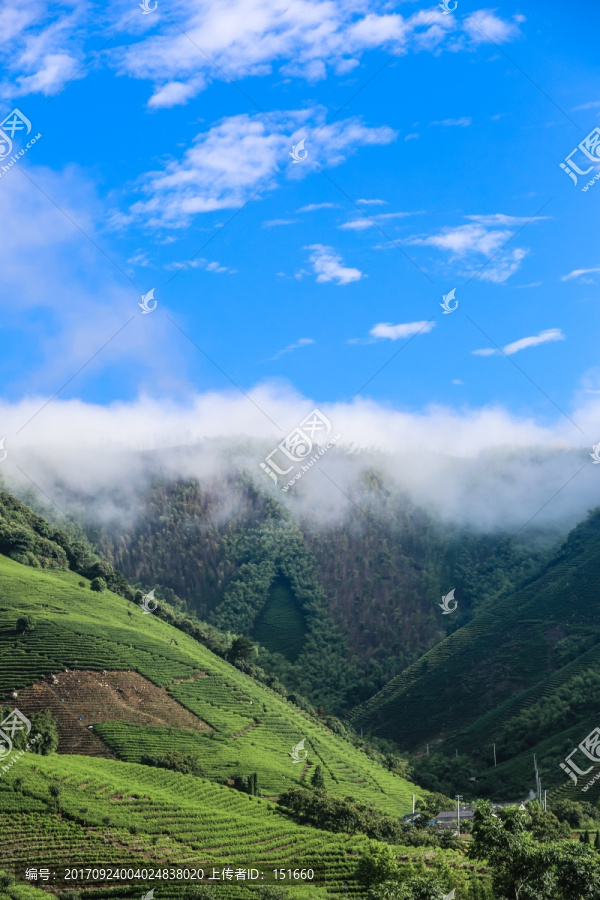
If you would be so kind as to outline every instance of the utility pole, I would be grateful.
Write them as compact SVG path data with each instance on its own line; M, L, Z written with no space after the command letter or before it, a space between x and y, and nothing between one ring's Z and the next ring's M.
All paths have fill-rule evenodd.
M428 756L429 754L429 746L430 745L426 744L426 752Z
M497 764L496 755L496 747L495 742L493 746L494 760L494 766L498 765Z
M412 812L414 816L415 810L415 796L413 793L412 798Z
M457 803L457 827L458 837L460 837L460 802L463 798L463 796L461 795L456 795Z
M543 807L545 813L547 810L547 790L544 790L544 802Z

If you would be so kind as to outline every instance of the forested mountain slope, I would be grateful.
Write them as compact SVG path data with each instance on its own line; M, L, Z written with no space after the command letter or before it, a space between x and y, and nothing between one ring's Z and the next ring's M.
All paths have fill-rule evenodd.
M145 492L120 499L128 508L127 525L117 519L110 523L84 522L89 539L132 581L146 590L159 585L157 596L180 597L189 611L222 629L245 633L262 644L259 663L319 706L339 715L370 696L427 650L535 573L546 558L546 553L516 545L501 534L481 535L441 525L373 473L365 476L351 513L337 522L321 526L314 520L299 520L245 476L232 472L227 479L200 482L155 480ZM438 605L443 594L454 586L460 603L456 616L443 616Z
M401 749L422 752L428 742L438 755L422 758L417 767L427 782L448 787L467 783L468 777L478 777L477 792L519 788L529 781L534 787L532 754L536 752L544 784L559 787L566 779L558 764L590 731L600 717L600 611L596 596L600 575L600 512L596 511L570 533L566 542L540 575L517 592L495 604L445 640L353 712L351 719L355 726L394 740ZM492 761L494 743L499 766L494 770Z

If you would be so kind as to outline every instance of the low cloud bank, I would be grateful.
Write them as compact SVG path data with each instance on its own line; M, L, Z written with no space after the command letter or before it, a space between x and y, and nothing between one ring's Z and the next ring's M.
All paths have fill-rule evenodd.
M245 396L236 392L197 394L184 404L142 397L133 402L99 406L77 400L54 400L42 409L48 398L38 397L0 405L0 420L7 458L0 464L0 474L8 484L32 489L65 509L76 495L97 517L123 516L123 497L143 488L153 476L220 480L233 470L244 469L265 489L303 518L307 517L326 527L342 521L364 501L362 473L374 469L382 473L387 484L443 520L484 530L507 529L516 533L530 521L536 526L564 533L600 502L600 473L589 454L600 433L600 402L594 400L569 413L581 431L563 415L546 425L510 414L498 406L457 411L435 405L419 413L399 411L370 401L318 405L332 424L332 434L341 434L334 451L329 452L286 494L262 470L259 463L319 404L280 386L262 385ZM224 506L233 516L238 499L232 495Z

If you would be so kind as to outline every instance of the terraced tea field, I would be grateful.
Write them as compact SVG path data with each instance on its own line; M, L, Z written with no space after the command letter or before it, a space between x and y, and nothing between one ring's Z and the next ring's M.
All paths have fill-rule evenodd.
M43 757L26 756L19 760L18 775L23 779L22 792L12 790L16 768L0 781L0 812L3 822L2 867L22 873L26 866L48 866L59 874L64 867L195 868L252 867L269 876L273 868L314 868L316 884L297 886L293 895L312 900L345 894L347 880L349 897L364 896L352 878L357 861L368 840L362 836L336 835L293 823L270 802L205 780L162 770L105 759L54 755ZM245 898L245 888L241 884L219 885L219 896ZM171 896L182 886L162 881L159 896ZM49 790L51 784L61 784L60 813ZM409 850L410 856L416 859L424 855L424 850ZM105 888L93 896L115 896ZM408 852L398 847L398 855Z
M385 769L273 691L240 672L199 643L115 594L98 594L79 586L80 577L68 572L51 572L26 567L0 556L2 623L0 627L0 681L5 701L17 706L26 714L48 704L59 717L62 741L58 752L116 756L137 763L145 752L164 752L175 748L197 753L208 777L222 782L235 774L258 773L259 786L265 796L277 796L282 789L301 783L302 764L295 764L290 755L293 746L304 738L308 764L322 764L328 791L338 797L353 796L399 817L412 809L412 795L424 792ZM36 623L33 630L20 635L15 629L18 616L29 613ZM96 737L84 742L83 731Z

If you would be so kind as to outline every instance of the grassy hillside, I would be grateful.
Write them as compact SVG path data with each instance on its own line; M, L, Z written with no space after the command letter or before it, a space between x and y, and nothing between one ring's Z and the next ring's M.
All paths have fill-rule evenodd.
M394 740L401 748L422 751L426 742L447 760L447 784L466 787L462 765L468 759L469 777L479 777L477 791L522 791L534 786L532 754L537 752L542 779L548 787L561 785L566 780L557 763L588 734L600 715L600 616L595 591L600 578L600 513L596 512L570 534L565 544L539 577L450 636L352 713L353 724ZM416 769L422 773L443 767L442 759L424 759ZM459 755L456 778L452 781L451 768L457 750ZM494 742L499 766L490 768Z
M133 670L155 685L164 686L171 697L213 729L213 733L182 728L179 741L193 742L202 762L216 779L258 771L260 788L268 795L276 795L283 787L301 783L302 765L292 763L291 747L305 738L309 767L321 762L331 794L343 797L349 793L382 809L400 815L410 810L415 787L386 770L341 737L334 734L292 704L210 652L207 648L152 615L144 615L140 607L110 592L99 594L79 585L81 578L70 572L49 572L30 568L0 556L0 612L0 690L8 699L13 692L66 668L88 670ZM134 733L140 754L161 740L162 727L158 727L155 738L151 726L119 729L118 724L104 728L108 747L130 759L137 759L132 744ZM22 635L15 630L18 617L31 614L36 627ZM80 729L96 723L84 714ZM72 714L76 722L82 713L80 704ZM24 694L24 714L29 704Z
M397 818L411 810L413 793L420 797L425 792L385 768L307 714L212 653L207 648L120 595L90 591L89 583L73 572L32 568L0 555L0 699L29 716L48 708L58 720L59 752L48 757L25 753L0 779L0 813L3 825L1 866L22 880L5 891L10 900L36 900L36 889L22 883L26 866L48 866L59 875L64 867L191 868L255 867L271 882L273 868L314 869L316 882L293 886L291 895L313 900L341 897L366 898L366 891L355 878L356 867L369 842L363 834L332 833L294 822L274 801L283 789L305 785L314 765L321 764L328 796L354 799ZM475 874L457 851L396 846L397 859L437 865L447 878L451 865L458 868L459 900L475 900L481 895ZM139 763L143 757L176 750L195 757L204 769L202 778ZM151 881L107 886L101 876L93 897L133 897L158 885ZM264 895L237 881L219 885L218 896L240 900ZM252 796L230 787L234 776L257 774L261 796ZM191 897L176 881L160 881L160 897ZM303 738L307 759L294 764L290 750ZM57 881L51 889L66 892L87 887ZM17 620L30 617L26 631Z

